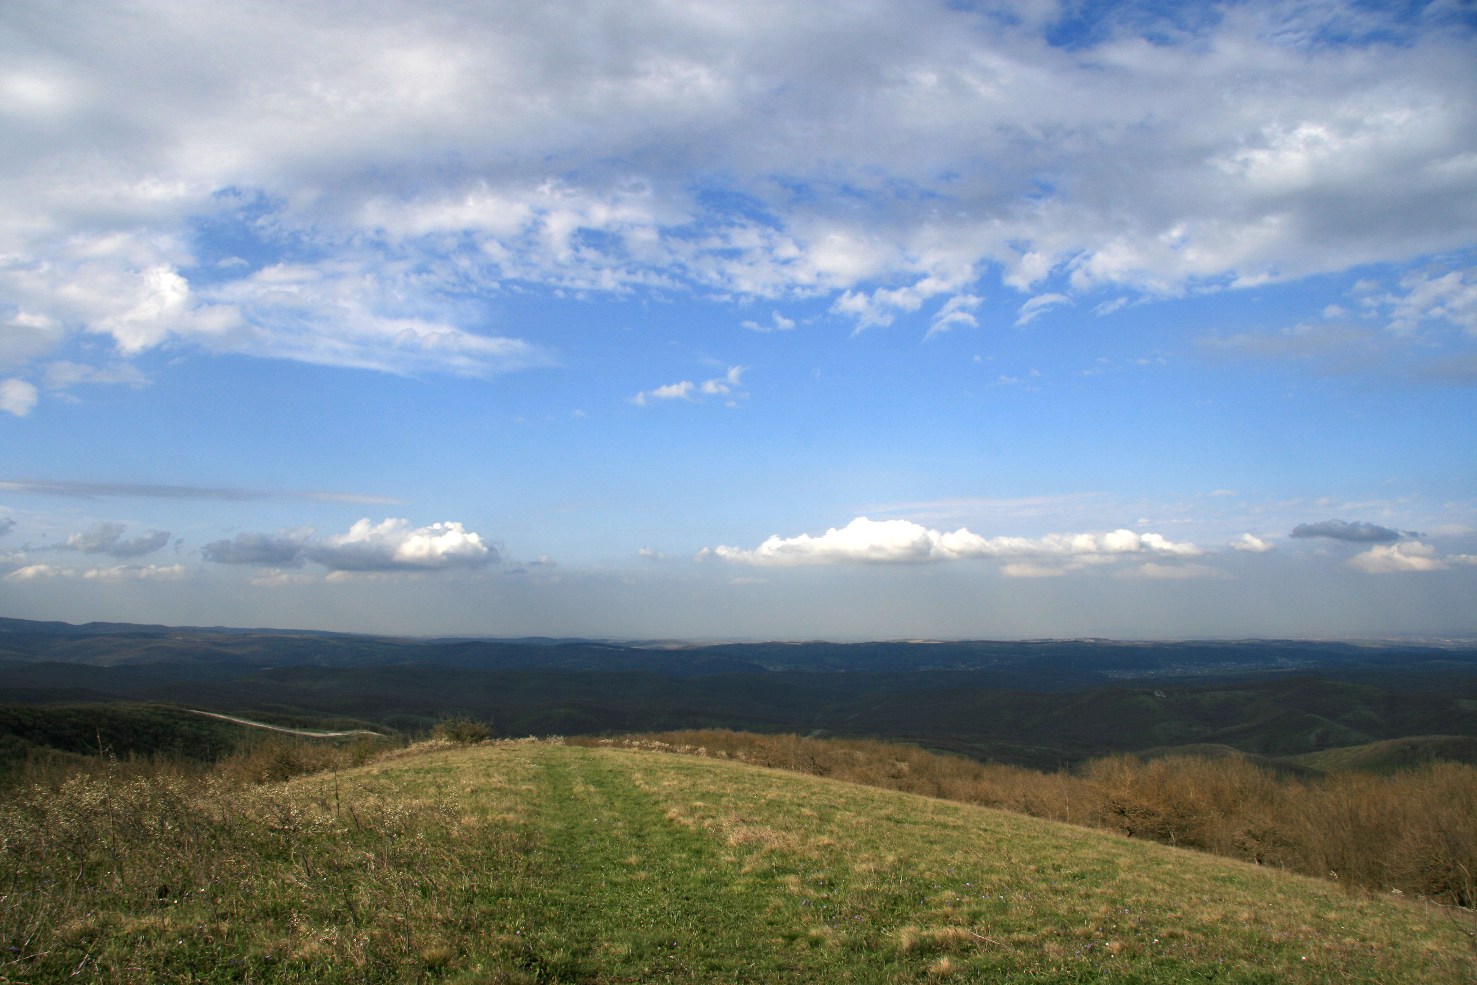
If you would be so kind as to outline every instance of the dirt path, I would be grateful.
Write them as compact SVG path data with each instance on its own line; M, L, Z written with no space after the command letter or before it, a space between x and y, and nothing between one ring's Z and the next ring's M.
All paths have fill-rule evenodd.
M237 724L287 734L317 738L342 738L360 735L384 737L381 733L365 729L358 729L339 731L329 731L300 729L269 724L229 715L196 709L183 709L191 713Z

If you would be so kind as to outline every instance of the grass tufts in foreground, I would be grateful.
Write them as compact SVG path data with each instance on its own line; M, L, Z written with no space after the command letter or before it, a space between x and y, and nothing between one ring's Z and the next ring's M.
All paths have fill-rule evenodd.
M1475 975L1469 923L1457 911L1408 901L1351 895L1331 884L998 811L710 759L527 742L415 748L351 769L254 787L216 776L90 774L22 792L0 807L0 981L196 982L892 982L1457 982Z

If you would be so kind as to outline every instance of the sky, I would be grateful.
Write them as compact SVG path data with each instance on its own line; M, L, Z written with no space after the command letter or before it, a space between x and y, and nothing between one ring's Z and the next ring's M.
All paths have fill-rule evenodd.
M323 629L395 634L700 639L1109 638L1477 636L1477 8L1470 2L785 2L390 3L9 0L0 9L0 616Z

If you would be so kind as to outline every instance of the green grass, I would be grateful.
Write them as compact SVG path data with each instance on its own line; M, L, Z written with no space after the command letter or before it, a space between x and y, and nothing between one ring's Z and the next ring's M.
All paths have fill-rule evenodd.
M217 982L916 982L1458 982L1477 977L1469 921L1453 911L1410 901L1346 894L1333 884L1073 827L933 799L709 759L525 741L402 755L355 770L259 788L206 790L158 779L80 778L52 795L0 805L0 981Z
M1436 762L1477 763L1477 738L1466 736L1439 736L1414 736L1285 757L1282 761L1301 767L1323 771L1350 770L1389 774Z

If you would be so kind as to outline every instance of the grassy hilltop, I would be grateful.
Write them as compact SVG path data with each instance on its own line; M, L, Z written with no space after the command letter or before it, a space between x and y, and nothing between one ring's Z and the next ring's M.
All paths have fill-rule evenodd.
M1335 884L1054 822L739 763L637 750L519 742L408 752L343 772L250 788L172 775L78 775L47 796L17 797L0 807L0 981L403 982L1004 982L1459 982L1477 977L1470 919L1449 908L1346 892Z

